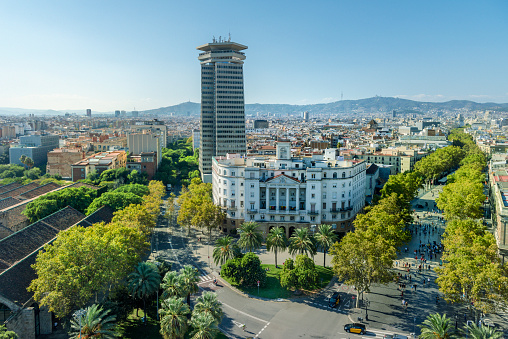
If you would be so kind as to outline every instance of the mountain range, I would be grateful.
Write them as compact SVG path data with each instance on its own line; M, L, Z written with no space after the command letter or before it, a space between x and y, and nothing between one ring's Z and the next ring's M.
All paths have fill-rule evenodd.
M318 114L339 114L361 112L391 112L393 109L402 114L407 113L424 113L432 111L437 112L441 111L480 110L492 110L508 112L508 103L480 103L464 100L455 100L443 102L423 102L391 97L377 97L354 100L344 100L335 102L319 104L298 105L282 104L263 104L257 103L245 105L246 114L254 114L258 113L263 114L271 113L288 114L300 114L306 111ZM140 111L141 114L166 115L172 114L178 116L198 116L200 113L200 104L188 101L183 103L171 106L148 110ZM20 114L55 115L70 113L84 114L86 110L44 110L9 108L4 108L0 107L0 115ZM100 112L92 111L96 114L113 114L113 112Z
M398 113L423 113L431 111L448 111L471 110L487 110L508 111L508 103L480 103L464 100L456 100L444 102L423 102L391 97L373 97L369 98L356 100L344 100L330 103L302 105L278 104L246 104L245 107L246 114L254 114L258 113L263 114L271 113L292 114L300 114L307 110L312 113L335 114L361 112L390 112L395 109ZM200 103L186 102L181 104L144 111L144 113L159 115L163 115L172 113L175 115L200 115Z

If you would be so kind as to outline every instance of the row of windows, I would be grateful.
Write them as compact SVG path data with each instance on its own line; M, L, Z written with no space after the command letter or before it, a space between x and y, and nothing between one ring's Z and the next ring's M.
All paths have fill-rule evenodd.
M219 90L215 92L218 94L236 94L243 95L243 91L223 91Z
M243 80L243 76L239 76L225 75L217 75L216 78L219 79L232 79Z
M242 69L243 67L244 66L232 65L220 64L216 64L216 68L221 69Z
M243 83L243 81L237 81L221 80L217 80L217 84L237 84L242 85Z
M218 96L217 99L236 99L239 101L243 101L243 95L238 95L236 96ZM230 103L227 101L220 101L218 100L217 103Z
M221 69L217 69L216 74L227 74L242 75L243 73L241 69L233 71L229 71Z
M233 109L237 110L236 109L240 110L244 109L244 106L242 105L238 105L224 106L220 105L215 107L218 109Z
M217 88L226 89L239 89L243 90L243 86L217 86Z

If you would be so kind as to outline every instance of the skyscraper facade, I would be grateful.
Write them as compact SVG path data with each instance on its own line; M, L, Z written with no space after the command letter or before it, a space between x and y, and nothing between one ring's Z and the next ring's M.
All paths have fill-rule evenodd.
M197 47L201 52L198 57L201 64L201 90L202 96L201 101L200 158L199 165L203 182L212 182L212 156L223 156L229 153L245 154L246 150L243 69L243 62L246 56L241 51L247 49L247 46L232 42L214 38L212 42Z

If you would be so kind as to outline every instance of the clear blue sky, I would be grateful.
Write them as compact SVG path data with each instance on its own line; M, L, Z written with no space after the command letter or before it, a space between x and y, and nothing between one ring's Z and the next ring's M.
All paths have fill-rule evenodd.
M482 102L508 102L508 1L429 1L394 0L308 1L156 1L0 0L0 107L13 107L47 109L91 109L99 111L146 109L168 106L190 100L200 102L200 68L195 47L231 32L232 40L248 46L244 70L246 103L278 103L301 104L340 101L342 91L345 99L357 99L375 96L393 96L424 101L444 101L454 99L464 99Z

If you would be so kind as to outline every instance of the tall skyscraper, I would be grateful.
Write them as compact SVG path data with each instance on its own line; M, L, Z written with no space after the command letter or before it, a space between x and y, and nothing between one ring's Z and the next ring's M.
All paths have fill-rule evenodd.
M198 57L201 64L201 127L200 131L201 137L199 154L200 158L199 165L203 182L212 182L212 156L224 156L228 153L246 154L244 90L243 83L243 62L245 55L242 51L249 47L233 42L214 38L212 42L197 47L201 52Z
M86 111L86 115L87 117L91 117L91 109L87 109Z

